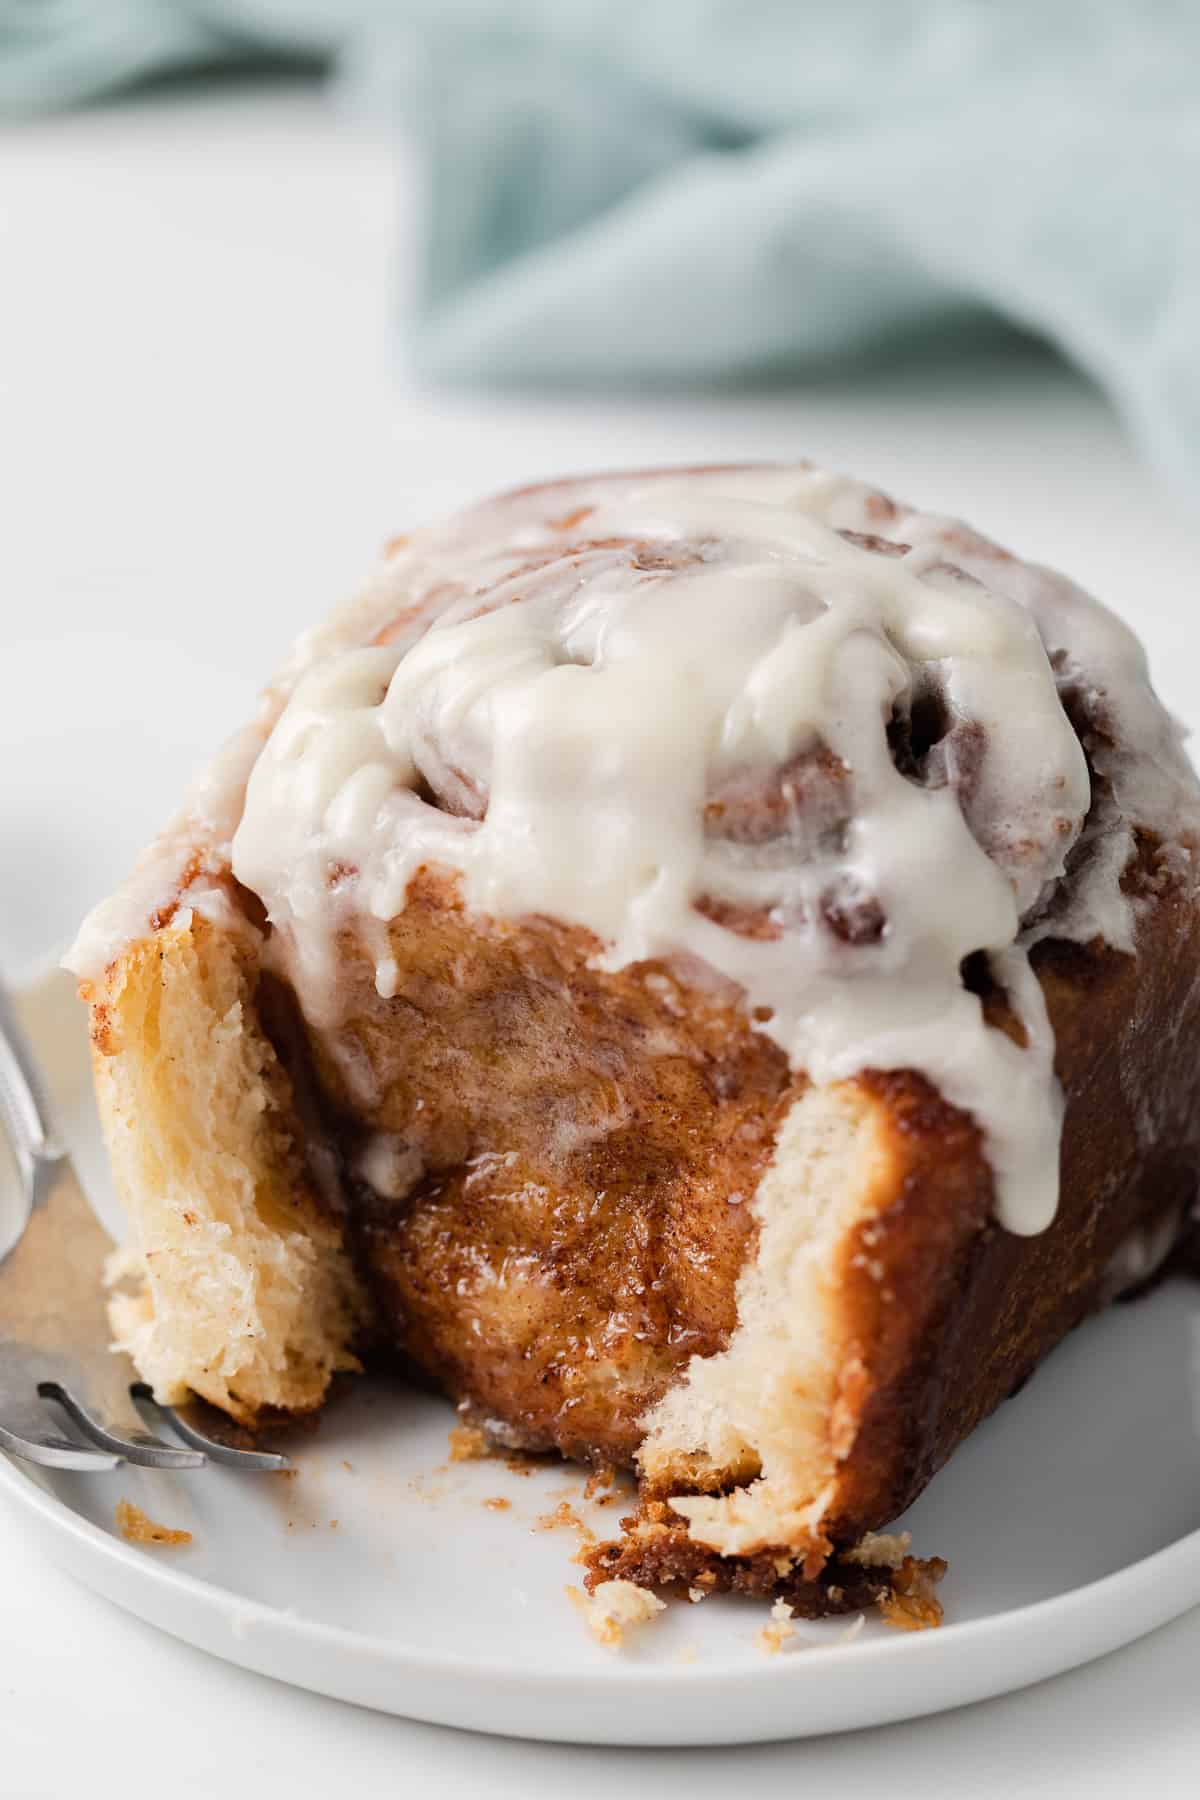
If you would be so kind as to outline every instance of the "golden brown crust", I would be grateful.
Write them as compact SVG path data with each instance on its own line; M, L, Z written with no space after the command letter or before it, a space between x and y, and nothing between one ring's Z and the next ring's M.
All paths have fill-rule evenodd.
M897 1204L847 1248L842 1275L846 1307L870 1374L859 1400L853 1445L842 1465L831 1535L842 1543L899 1515L977 1423L1026 1381L1041 1360L1081 1319L1111 1297L1106 1277L1121 1244L1134 1231L1178 1209L1181 1227L1196 1190L1200 1156L1200 920L1191 895L1175 888L1141 915L1138 957L1047 941L1033 953L1057 1039L1057 1069L1065 1094L1061 1203L1049 1230L1028 1239L1005 1231L988 1218L990 1181L974 1129L913 1075L863 1077L887 1102L910 1168Z

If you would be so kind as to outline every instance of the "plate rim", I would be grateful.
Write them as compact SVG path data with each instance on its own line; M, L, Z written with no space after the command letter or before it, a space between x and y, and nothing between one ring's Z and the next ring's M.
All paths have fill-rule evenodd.
M804 1654L755 1665L653 1664L613 1657L597 1664L595 1673L609 1689L637 1686L693 1688L706 1674L726 1687L732 1681L783 1685L793 1679L793 1670L849 1660L886 1668L895 1661L931 1660L996 1640L1035 1636L1039 1625L1069 1613L1134 1618L1138 1610L1122 1603L1153 1591L1172 1594L1157 1623L1164 1623L1200 1602L1200 1527L1119 1569L1061 1593L978 1618L945 1623L937 1629L860 1642L805 1645ZM537 1680L565 1690L579 1681L579 1674L550 1662L521 1667L437 1649L417 1651L397 1640L325 1622L241 1596L216 1581L178 1569L126 1543L78 1513L64 1499L21 1470L15 1461L0 1453L0 1490L38 1515L42 1523L113 1566L128 1572L134 1582L174 1593L222 1613L270 1620L289 1634L327 1651L349 1650L392 1665L450 1677L468 1676L493 1682ZM1069 1666L1079 1666L1156 1627L1141 1624L1129 1636L1113 1635ZM1190 1598L1177 1598L1188 1590L1188 1575L1196 1589Z

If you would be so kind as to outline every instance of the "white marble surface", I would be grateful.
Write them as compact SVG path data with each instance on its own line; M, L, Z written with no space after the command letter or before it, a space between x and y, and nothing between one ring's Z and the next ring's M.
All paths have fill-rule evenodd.
M378 542L408 519L485 488L564 469L666 459L807 454L854 470L924 505L962 512L1025 552L1060 563L1126 611L1149 641L1162 692L1177 710L1200 721L1188 678L1200 545L1195 523L1134 463L1103 403L1039 353L990 354L954 368L924 360L793 388L692 397L521 398L429 395L404 375L392 325L404 306L419 199L401 156L345 130L311 91L282 87L140 102L0 134L0 964L18 976L69 934L83 905L115 880L205 751L247 709L256 681L294 632L355 582ZM236 1671L155 1634L78 1589L27 1551L8 1517L0 1520L0 1790L16 1796L77 1794L385 1794L431 1783L445 1796L528 1792L718 1794L746 1779L859 1794L1181 1795L1195 1791L1200 1724L1194 1701L1200 1619L1195 1613L1130 1650L1029 1692L932 1720L851 1737L737 1752L589 1752L483 1740L357 1712Z

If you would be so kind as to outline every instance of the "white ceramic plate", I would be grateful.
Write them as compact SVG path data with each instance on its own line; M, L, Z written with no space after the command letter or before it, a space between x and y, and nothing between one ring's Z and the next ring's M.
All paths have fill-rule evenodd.
M777 1656L757 1647L766 1605L724 1598L673 1606L614 1653L594 1642L563 1590L580 1582L574 1527L538 1528L563 1499L598 1532L610 1533L622 1508L582 1501L583 1475L560 1465L518 1475L502 1461L447 1463L448 1405L380 1381L363 1382L296 1449L296 1477L122 1471L105 1477L46 1476L0 1458L0 1492L61 1565L125 1608L212 1653L279 1679L393 1713L481 1730L559 1740L652 1745L750 1742L875 1725L999 1694L1087 1661L1139 1636L1200 1599L1200 1436L1196 1430L1200 1289L1176 1282L1085 1327L967 1444L905 1520L917 1552L948 1557L943 1630L908 1635L871 1621L849 1642L844 1620L804 1626ZM88 1089L82 1027L65 987L52 979L24 997L25 1018L51 1072L81 1169L102 1215L113 1217ZM188 1549L136 1549L115 1535L114 1508L121 1497L194 1534Z

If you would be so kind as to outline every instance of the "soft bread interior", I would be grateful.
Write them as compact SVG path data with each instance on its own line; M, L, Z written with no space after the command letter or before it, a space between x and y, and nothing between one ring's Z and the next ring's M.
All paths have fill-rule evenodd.
M318 1204L294 1129L290 1084L259 1024L253 1001L253 946L186 909L172 922L127 950L92 992L95 1080L117 1185L131 1222L132 1241L113 1261L116 1276L132 1277L132 1290L115 1293L109 1313L116 1338L163 1401L179 1401L190 1389L245 1422L275 1408L298 1413L319 1406L334 1371L357 1366L351 1350L362 1306L335 1219Z
M888 1187L888 1163L878 1107L857 1084L807 1088L790 1110L780 1132L776 1153L754 1200L761 1227L757 1251L742 1271L738 1291L738 1325L726 1350L712 1357L693 1359L683 1382L667 1393L646 1419L647 1435L638 1460L653 1489L670 1494L673 1485L718 1489L738 1483L730 1493L673 1494L671 1506L688 1520L692 1537L724 1554L742 1555L773 1546L803 1546L820 1527L849 1421L842 1394L858 1373L854 1345L847 1341L837 1276L848 1230L876 1211Z

